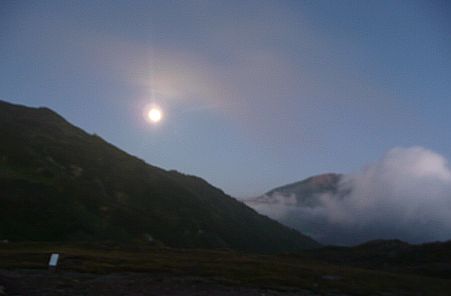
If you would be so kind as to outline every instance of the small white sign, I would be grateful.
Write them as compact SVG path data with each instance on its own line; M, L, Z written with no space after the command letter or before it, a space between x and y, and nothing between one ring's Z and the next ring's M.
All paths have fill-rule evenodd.
M50 258L49 262L49 266L52 267L56 267L58 263L59 258L59 254L55 253L53 253Z

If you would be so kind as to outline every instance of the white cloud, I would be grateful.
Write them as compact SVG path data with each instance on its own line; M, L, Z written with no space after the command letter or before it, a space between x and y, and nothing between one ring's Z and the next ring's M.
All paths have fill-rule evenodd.
M382 159L353 174L346 175L339 184L339 192L351 191L343 198L329 193L318 196L321 202L319 207L309 208L301 208L279 204L275 206L258 205L256 209L298 229L325 243L344 244L353 244L375 239L391 239L396 238L415 243L430 241L451 239L451 171L445 158L441 155L421 147L397 148L389 150Z

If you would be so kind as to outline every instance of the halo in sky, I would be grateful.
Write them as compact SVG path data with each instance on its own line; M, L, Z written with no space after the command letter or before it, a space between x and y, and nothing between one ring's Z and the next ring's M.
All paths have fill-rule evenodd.
M147 115L149 120L154 123L159 123L157 122L161 121L163 115L161 109L154 107L150 109Z

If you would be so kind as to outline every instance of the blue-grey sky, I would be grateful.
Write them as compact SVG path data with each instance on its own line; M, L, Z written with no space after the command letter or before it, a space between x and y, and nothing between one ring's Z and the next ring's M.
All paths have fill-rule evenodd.
M91 1L0 1L0 99L32 106L48 106L76 125L155 165L200 176L234 196L243 197L260 194L271 188L323 172L350 172L375 159L393 147L419 145L451 158L451 138L448 134L451 121L451 5L444 1ZM142 114L150 104L158 104L164 110L164 119L158 125L150 125Z

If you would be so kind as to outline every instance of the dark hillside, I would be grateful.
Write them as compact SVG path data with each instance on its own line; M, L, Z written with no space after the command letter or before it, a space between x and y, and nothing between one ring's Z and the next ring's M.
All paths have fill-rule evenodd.
M57 241L92 240L108 240L127 241L153 239L173 247L228 248L259 252L292 251L319 246L315 241L268 218L263 216L199 178L157 168L117 148L95 135L90 135L69 123L56 113L46 108L29 108L0 101L0 239L20 241L27 240Z
M428 243L416 245L407 243L399 240L375 240L353 247L337 247L331 246L303 253L304 256L332 264L352 266L362 268L381 270L399 273L409 273L451 279L451 241Z

